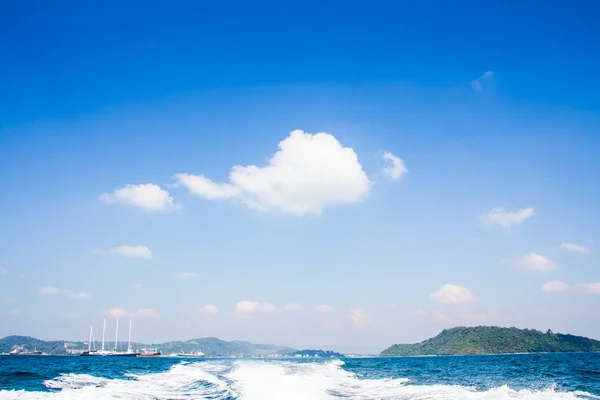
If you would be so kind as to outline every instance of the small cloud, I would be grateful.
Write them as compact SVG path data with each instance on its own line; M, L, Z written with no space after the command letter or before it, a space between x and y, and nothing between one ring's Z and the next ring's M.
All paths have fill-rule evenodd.
M20 310L16 309L11 309L7 311L7 315L12 316L17 316L21 315L21 314Z
M71 313L66 313L62 315L62 318L65 319L75 319L80 317L81 315L80 313L76 312L69 312Z
M180 279L188 279L195 278L199 277L199 274L192 272L183 272L175 274L175 278Z
M382 173L390 179L393 180L398 180L404 174L408 172L408 170L403 162L400 158L395 156L389 152L385 152L382 157L386 165L382 169Z
M372 321L372 317L366 313L363 309L357 308L350 310L350 314L349 317L353 324L359 326L363 326L368 324Z
M43 287L39 289L39 294L44 295L55 295L58 293L58 289L55 287L47 286L49 287Z
M205 314L210 315L216 315L219 311L218 307L213 305L208 304L210 305L205 305L200 308L200 311Z
M152 184L143 184L139 185L126 185L125 187L116 189L111 193L104 193L99 197L106 205L117 203L136 207L148 212L157 212L161 211L166 212L181 209L180 205L175 204L174 199L168 191L161 189L158 185Z
M531 207L530 207L516 211L510 211L506 210L502 207L496 207L498 208L493 208L487 213L479 216L478 218L481 223L485 225L497 225L508 228L522 223L529 218L535 215L535 210Z
M138 310L130 314L131 317L138 318L156 318L160 317L160 314L154 309L138 309Z
M449 318L444 314L440 311L436 311L438 310L434 311L433 316L434 319L439 322L448 322L449 320Z
M122 308L112 308L105 311L105 316L108 318L120 318L126 315L126 311Z
M599 295L600 293L600 282L595 282L591 283L586 283L578 285L577 288L586 294Z
M8 270L3 268L0 268L0 276L5 275L9 274L8 273Z
M590 252L589 248L583 245L580 245L571 243L563 242L561 245L562 248L567 250L571 252L575 252L583 254L587 254Z
M532 270L537 271L551 271L557 269L558 265L553 261L547 258L536 253L532 253L518 258L506 260L501 260L500 263L504 265L510 266L514 266Z
M320 313L331 313L334 311L332 307L328 305L320 305L316 306L315 310Z
M484 83L495 75L493 71L488 71L473 81L471 83L472 87L477 91L482 91L484 87Z
M461 304L470 302L474 302L476 299L472 292L468 289L457 285L451 284L446 284L437 291L430 295L431 299L437 302L449 304Z
M285 307L286 310L294 311L298 311L302 309L302 308L299 304L295 303L288 303L290 304L286 304Z
M369 191L371 184L359 161L357 155L352 148L343 146L333 135L322 132L315 134L306 133L300 130L295 130L285 139L279 143L279 150L268 158L267 165L263 166L251 165L247 166L237 165L230 169L228 182L220 183L211 180L202 175L194 175L183 173L173 175L177 186L183 186L192 194L208 200L227 199L237 201L254 210L279 212L283 213L320 215L325 208L336 205L359 203L365 199Z
M88 293L82 292L73 292L67 291L67 294L69 298L79 300L85 300L90 298L91 297Z
M236 304L235 311L239 314L264 313L273 313L276 311L276 307L272 304L263 302L263 303L252 301L241 301Z
M111 249L111 252L128 258L137 258L148 259L152 258L152 253L148 247L143 245L138 245L136 246L121 246Z
M544 292L566 292L570 290L571 289L570 285L563 282L557 281L550 281L552 282L547 282L541 285L540 289Z

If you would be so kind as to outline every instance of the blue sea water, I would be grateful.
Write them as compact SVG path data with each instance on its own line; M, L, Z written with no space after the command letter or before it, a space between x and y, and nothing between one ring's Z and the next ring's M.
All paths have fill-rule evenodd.
M371 399L375 400L414 399L600 399L600 353L570 353L566 354L539 354L394 358L356 358L337 360L311 360L195 359L161 358L156 359L46 356L34 357L0 356L0 400L9 399L209 399L272 400Z

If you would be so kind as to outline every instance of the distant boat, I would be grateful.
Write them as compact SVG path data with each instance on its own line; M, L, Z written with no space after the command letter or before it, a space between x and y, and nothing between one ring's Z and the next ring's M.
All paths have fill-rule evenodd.
M34 351L28 351L22 346L15 345L12 350L9 354L10 355L23 356L38 356L44 354L40 351L37 351L37 348L34 348Z
M103 331L101 349L99 350L96 349L96 343L94 339L93 332L93 327L90 327L90 335L88 345L88 350L81 353L80 356L105 356L132 357L136 357L141 353L137 353L132 350L131 341L132 323L130 319L129 332L128 346L126 352L118 352L119 321L117 318L116 323L116 335L115 339L114 350L105 350L105 336L106 320L104 320L103 327Z
M142 349L141 353L138 354L138 357L149 358L159 357L161 356L161 352L156 349Z
M193 351L189 353L185 353L182 348L181 351L181 352L177 354L178 357L197 358L204 357L205 355L202 351L198 350L193 350Z

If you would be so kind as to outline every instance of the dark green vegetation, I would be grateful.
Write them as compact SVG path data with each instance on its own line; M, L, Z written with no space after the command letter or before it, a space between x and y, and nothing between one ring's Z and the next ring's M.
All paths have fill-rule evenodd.
M294 352L293 348L264 344L257 344L241 341L234 341L228 342L215 338L203 338L194 340L170 342L159 344L151 344L146 347L158 348L164 354L178 353L182 352L187 353L203 352L207 357L257 357L277 354L282 355L288 355ZM87 350L88 346L87 342L45 341L25 336L8 336L0 340L0 353L9 353L15 345L21 346L30 351L36 349L45 353L58 355ZM133 343L133 347L138 350L147 346L139 343ZM114 346L114 342L106 342L105 347L111 350ZM119 349L125 350L128 344L120 342ZM96 348L100 348L100 343L96 341Z
M295 351L289 355L293 356L312 357L329 358L339 358L344 357L344 355L333 351L314 350L306 349L308 350L303 350Z
M593 352L600 351L600 341L578 336L566 334L554 334L550 330L545 333L536 330L528 329L507 328L483 326L477 327L460 327L444 330L437 336L416 344L396 344L382 352L380 356L448 355L471 354L537 353L548 352Z

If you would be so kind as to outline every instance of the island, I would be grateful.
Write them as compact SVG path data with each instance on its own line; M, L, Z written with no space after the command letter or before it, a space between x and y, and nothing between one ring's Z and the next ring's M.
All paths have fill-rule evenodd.
M553 333L550 329L546 332L530 329L507 328L494 326L478 326L476 327L457 327L444 330L436 336L416 344L396 344L381 352L381 357L412 356L452 355L487 354L538 353L577 352L600 352L600 341L568 334Z

